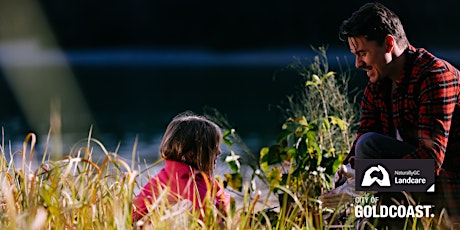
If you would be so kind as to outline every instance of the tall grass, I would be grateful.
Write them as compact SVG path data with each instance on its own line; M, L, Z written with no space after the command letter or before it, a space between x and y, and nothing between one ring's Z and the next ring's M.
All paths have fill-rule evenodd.
M11 150L7 153L3 143L1 147L0 166L1 200L0 229L129 229L131 225L132 206L131 202L134 189L137 171L131 169L123 160L119 159L116 153L108 152L98 140L88 138L88 146L76 149L72 152L64 155L60 160L52 161L45 150L42 160L35 169L33 165L36 143L36 135L31 133L27 135L24 141L22 150ZM95 146L100 148L105 155L102 162L93 162L92 150ZM15 161L17 155L21 158L19 162Z

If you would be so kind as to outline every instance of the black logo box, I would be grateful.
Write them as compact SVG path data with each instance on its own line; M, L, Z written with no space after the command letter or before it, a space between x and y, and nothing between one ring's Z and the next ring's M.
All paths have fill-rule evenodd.
M435 175L434 168L434 159L355 159L356 185L356 190L361 191L395 192L407 191L408 192L434 192ZM378 166L378 165L382 166L388 172L390 179L390 187L381 186L377 183L374 183L370 186L361 186L366 171L372 167ZM395 176L399 179L406 179L410 177L413 179L426 178L426 184L399 184L395 183ZM395 171L399 171L403 172L415 170L420 170L418 175L395 175ZM371 174L382 179L382 175L376 175L378 172Z

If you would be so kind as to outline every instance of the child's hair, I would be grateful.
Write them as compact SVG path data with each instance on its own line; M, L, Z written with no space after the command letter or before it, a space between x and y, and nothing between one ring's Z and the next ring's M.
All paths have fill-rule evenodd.
M175 116L168 125L160 145L160 154L162 158L185 163L195 168L212 176L215 164L215 159L220 152L219 145L222 137L220 128L214 123L206 118L188 111Z

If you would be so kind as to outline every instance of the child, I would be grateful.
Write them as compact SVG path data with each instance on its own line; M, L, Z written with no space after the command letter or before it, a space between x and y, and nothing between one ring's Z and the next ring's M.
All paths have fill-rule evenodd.
M225 213L230 204L230 197L214 178L213 172L217 157L220 153L219 145L222 138L220 129L216 124L205 118L189 112L185 112L174 117L167 127L166 131L160 145L160 155L165 161L165 165L158 174L151 179L143 188L133 201L133 220L135 221L141 218L148 213L147 205L154 203L163 190L168 186L169 192L167 199L171 206L185 200L192 204L192 209L199 210L205 207L205 203L206 193L211 198L214 193L216 198L214 205L221 211Z

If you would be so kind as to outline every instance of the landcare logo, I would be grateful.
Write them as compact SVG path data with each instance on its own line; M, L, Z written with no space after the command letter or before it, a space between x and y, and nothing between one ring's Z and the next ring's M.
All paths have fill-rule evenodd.
M373 166L366 170L365 174L364 172L364 177L361 184L362 187L369 187L376 182L379 186L384 187L386 187L391 186L390 181L389 175L387 171L383 166L379 165L375 166ZM381 173L383 178L381 180L378 176L373 176L371 175L375 172L379 172Z
M434 159L355 159L356 182L355 186L357 191L399 192L404 191L411 192L435 192Z

